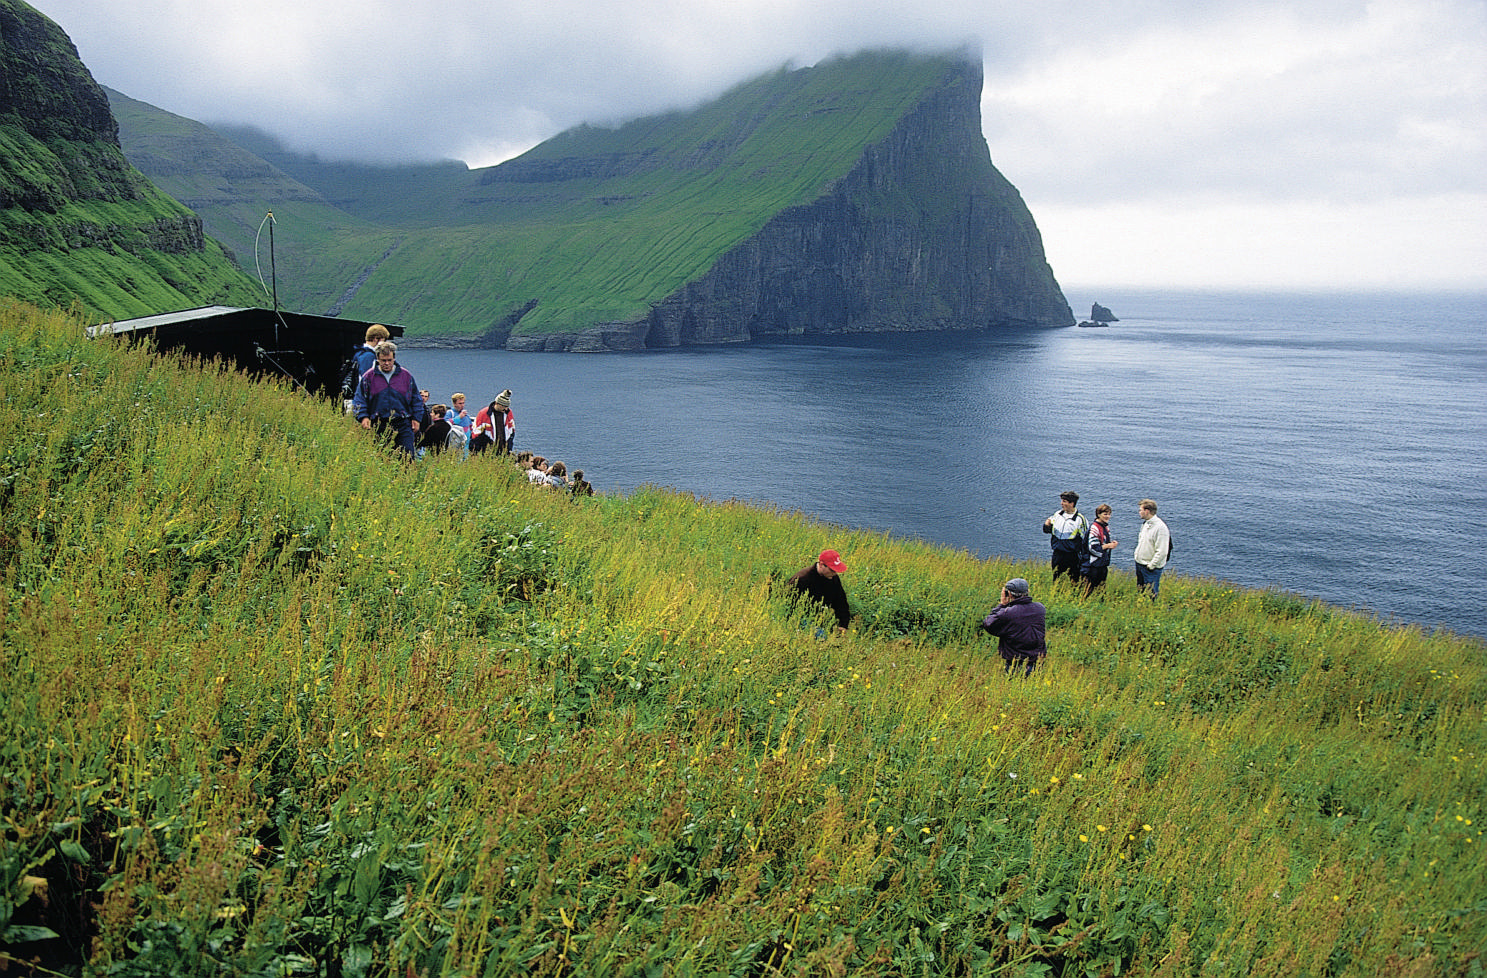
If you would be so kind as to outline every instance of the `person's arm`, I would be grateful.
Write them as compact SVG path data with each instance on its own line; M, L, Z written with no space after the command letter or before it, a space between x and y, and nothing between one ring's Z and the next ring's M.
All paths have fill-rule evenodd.
M370 380L364 372L358 383L353 399L353 417L365 427L370 427L369 413L370 407L367 394L370 384Z
M1154 570L1162 568L1167 561L1170 532L1163 521L1156 528L1153 538L1153 553L1147 565Z
M850 624L850 606L843 586L838 581L832 601L832 606L836 616L839 628L846 630Z
M414 432L418 432L423 425L427 424L429 417L428 406L421 395L421 391L415 379L409 373L408 380L410 392L409 398L411 427Z
M1151 557L1149 543L1153 530L1149 521L1143 523L1138 535L1138 539L1133 556L1137 563L1145 565L1149 564Z

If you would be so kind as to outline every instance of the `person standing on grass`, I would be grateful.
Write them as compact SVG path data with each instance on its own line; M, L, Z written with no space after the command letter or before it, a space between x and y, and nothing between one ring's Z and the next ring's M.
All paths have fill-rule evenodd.
M514 414L511 409L512 392L507 388L477 413L473 427L475 437L471 445L471 454L479 454L492 445L495 455L510 455L514 442Z
M343 385L342 397L347 404L347 411L357 391L361 377L375 365L375 350L380 343L390 339L390 334L387 328L380 324L373 324L365 331L363 344L353 349L351 370Z
M594 494L593 486L585 478L584 469L575 469L569 488L569 492L573 498L588 497Z
M1105 585L1112 553L1118 546L1108 526L1109 519L1113 511L1109 505L1101 504L1096 509L1096 517L1089 529L1089 561L1085 570L1086 596Z
M397 346L388 340L377 345L375 364L360 379L353 401L353 414L363 428L390 437L398 449L410 459L415 458L417 433L427 417L426 408L414 376L396 363Z
M1154 600L1158 597L1161 573L1170 555L1171 545L1170 531L1162 519L1157 516L1157 503L1151 499L1142 499L1139 504L1139 515L1143 521L1134 555L1138 589Z
M1084 567L1088 560L1087 542L1089 530L1087 519L1077 510L1078 494L1072 491L1060 493L1060 510L1044 521L1043 532L1051 535L1053 584L1057 582L1061 574L1068 574L1075 583L1082 579Z
M432 405L429 410L432 419L420 434L418 445L420 455L426 454L439 455L450 443L450 437L455 428L446 418L446 406L440 403Z
M461 453L462 457L468 457L474 422L474 418L466 411L466 395L460 391L451 395L451 408L446 417L452 427L460 429L462 436Z
M793 575L788 582L793 591L792 598L797 599L804 597L817 605L831 610L835 616L839 630L846 630L850 623L850 608L844 587L839 577L847 568L836 550L823 550L815 562Z
M1006 582L1002 589L998 607L985 617L980 626L985 632L998 638L1000 656L1004 662L1004 671L1010 675L1021 668L1023 678L1027 677L1047 654L1046 641L1046 608L1040 603L1032 601L1028 582L1020 577Z

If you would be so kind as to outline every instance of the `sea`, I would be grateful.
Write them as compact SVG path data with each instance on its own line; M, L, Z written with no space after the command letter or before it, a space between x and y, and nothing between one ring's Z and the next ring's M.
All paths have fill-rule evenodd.
M644 485L667 486L713 500L743 500L808 515L827 524L923 539L985 557L1046 558L1050 546L1040 527L1066 489L1079 492L1081 512L1112 505L1117 569L1130 572L1142 497L1154 498L1175 539L1169 574L1198 576L1312 597L1396 624L1487 637L1487 293L1229 293L1110 289L1067 294L1077 310L1099 301L1120 319L1106 327L1069 327L984 333L902 334L620 354L531 354L404 348L399 358L436 402L465 391L471 413L507 387L513 391L517 445L583 470L599 492L624 494ZM833 538L829 530L802 540L796 563Z

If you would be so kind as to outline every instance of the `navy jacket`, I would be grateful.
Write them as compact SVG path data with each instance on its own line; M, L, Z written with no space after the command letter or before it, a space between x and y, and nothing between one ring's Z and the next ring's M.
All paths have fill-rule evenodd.
M1045 630L1046 608L1040 603L1032 601L1031 596L1020 596L1008 605L1001 605L988 614L981 625L982 629L998 638L1000 655L1003 659L1040 657L1046 655Z
M421 424L426 420L427 410L413 375L397 364L390 379L375 367L363 374L353 400L353 415L359 421L366 418L377 419L408 418Z

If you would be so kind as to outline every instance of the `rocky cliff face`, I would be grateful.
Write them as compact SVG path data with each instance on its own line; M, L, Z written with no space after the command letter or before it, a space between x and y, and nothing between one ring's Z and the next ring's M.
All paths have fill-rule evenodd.
M7 154L5 180L0 186L0 207L18 206L32 211L55 212L70 200L89 199L115 202L139 199L150 185L128 165L119 146L118 129L105 94L79 60L74 46L59 27L27 5L9 0L0 0L0 122L21 131L50 153L28 167Z
M799 335L1071 325L1075 320L1047 262L1035 222L1015 188L993 166L981 129L979 106L982 78L980 64L965 62L879 142L869 147L852 170L817 201L778 213L760 232L724 254L707 273L658 303L643 322L603 324L587 330L543 336L510 336L506 345L511 349L593 351L724 344Z
M30 301L68 305L77 300L104 316L166 311L247 293L248 283L217 248L209 249L200 218L159 192L125 160L107 97L77 56L77 50L59 26L20 0L0 0L0 229L0 290ZM207 293L197 302L189 293L198 289Z

